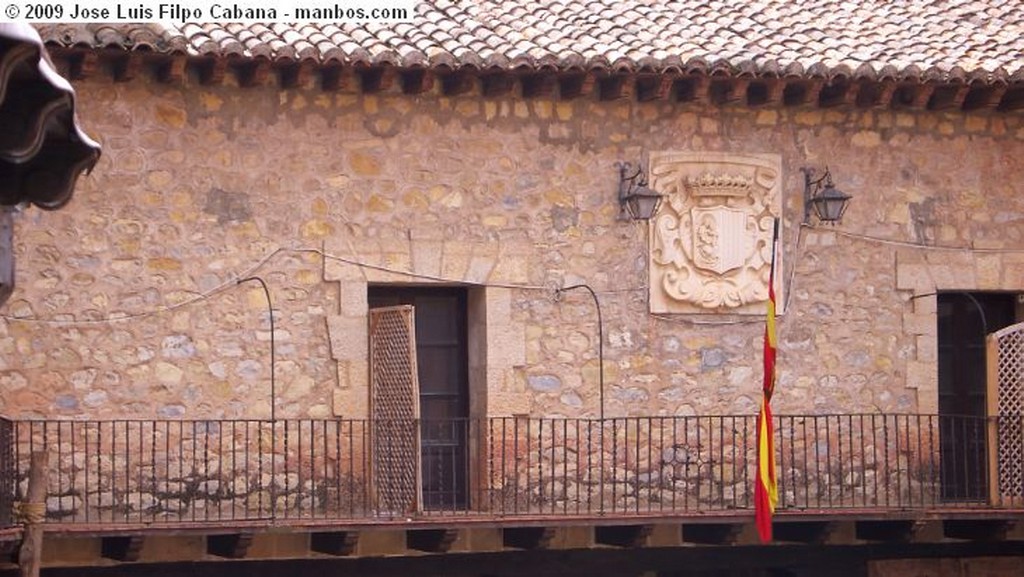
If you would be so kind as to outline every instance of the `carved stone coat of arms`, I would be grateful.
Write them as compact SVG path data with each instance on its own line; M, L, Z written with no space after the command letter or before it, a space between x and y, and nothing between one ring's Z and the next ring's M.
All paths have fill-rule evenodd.
M650 228L650 310L655 313L706 313L763 314L771 261L773 220L781 211L781 157L769 154L691 153L659 152L650 154L649 178L651 187L666 197ZM781 302L781 285L776 281L777 302ZM776 255L777 271L781 271L781 255Z

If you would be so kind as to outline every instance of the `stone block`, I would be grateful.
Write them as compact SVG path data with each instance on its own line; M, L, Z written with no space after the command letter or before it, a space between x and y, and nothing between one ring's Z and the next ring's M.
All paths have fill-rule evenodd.
M925 264L907 264L897 263L896 288L902 290L911 290L918 293L929 292L933 291L936 285L931 274L929 265Z
M903 316L903 331L908 334L913 335L932 335L936 334L937 328L935 313L927 314L908 313Z
M413 240L411 247L413 271L419 274L434 276L440 276L442 272L441 266L443 251L443 242L436 240Z
M348 419L364 419L369 418L369 395L367 389L348 388L350 389L335 389L332 393L332 405L334 417Z
M359 317L365 320L368 312L367 289L367 282L359 280L357 281L345 281L340 284L340 295L339 306L341 314L348 317Z
M936 363L932 362L910 361L907 364L906 386L909 388L931 390L937 390L937 383L938 373Z
M920 335L915 338L916 348L916 361L932 363L936 362L938 357L938 346L936 337L933 333L932 335Z
M366 360L369 354L368 337L368 322L366 317L329 316L327 322L329 339L332 358L339 361Z

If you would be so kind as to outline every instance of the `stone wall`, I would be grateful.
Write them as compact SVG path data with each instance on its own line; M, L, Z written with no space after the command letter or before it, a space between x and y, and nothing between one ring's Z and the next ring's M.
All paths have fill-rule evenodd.
M270 327L264 295L258 283L234 281L258 274L270 287L275 314L277 414L282 417L366 416L366 286L385 282L470 284L473 414L597 416L603 372L607 415L754 414L760 392L762 320L758 315L650 315L647 306L648 233L645 224L618 220L616 160L637 160L652 150L771 154L781 155L785 313L779 324L780 375L775 412L935 411L935 289L1023 290L1024 116L844 109L757 109L658 103L501 99L337 93L308 89L157 84L144 79L119 84L98 77L77 84L83 124L104 143L104 157L68 207L55 213L28 210L17 219L17 284L0 327L0 412L13 416L178 418L267 417L270 411ZM828 164L840 189L855 196L841 228L802 228L802 167ZM555 294L552 288L586 282L600 295L604 321L604 366L598 364L596 311L585 291ZM898 243L964 247L959 251L926 250Z

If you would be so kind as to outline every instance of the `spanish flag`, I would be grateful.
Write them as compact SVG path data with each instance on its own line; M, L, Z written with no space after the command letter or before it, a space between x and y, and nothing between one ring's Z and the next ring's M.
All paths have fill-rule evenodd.
M763 355L764 372L763 383L763 396L757 423L757 468L755 482L755 522L762 542L769 542L772 538L772 518L778 499L776 476L773 424L770 402L774 389L776 377L776 352L775 301L774 286L776 251L778 239L778 221L776 217L774 224L770 270L768 286L767 316L764 336Z

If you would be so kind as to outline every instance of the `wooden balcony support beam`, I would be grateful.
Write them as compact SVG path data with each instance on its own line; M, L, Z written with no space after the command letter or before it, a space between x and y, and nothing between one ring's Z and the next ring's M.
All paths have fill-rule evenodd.
M253 539L253 533L236 533L232 534L225 534L209 535L207 538L207 553L213 555L225 558L236 559L245 558L252 543Z
M800 521L798 522L777 522L773 524L773 536L775 540L780 541L819 545L826 543L837 530L839 523L834 521Z
M443 553L448 551L458 535L458 529L417 529L406 531L406 545L409 549L433 553Z
M101 556L112 560L126 562L134 562L139 560L142 547L144 543L144 537L141 535L131 535L129 536L111 536L103 537L101 541Z
M738 523L696 523L694 524L682 524L681 529L681 535L683 542L705 545L731 545L736 544L744 526Z
M548 548L555 533L554 527L507 527L502 530L503 547L528 550L543 549Z
M310 549L315 552L336 556L347 556L354 553L359 540L359 531L333 531L331 532L315 532L310 535Z
M631 548L640 547L644 545L653 530L653 525L647 524L640 525L600 525L595 528L594 536L596 544L625 548Z
M950 538L977 541L1004 541L1011 527L1011 522L1004 519L945 519L943 523L943 533L945 537Z
M864 520L856 522L855 533L857 539L868 541L903 543L910 542L919 526L915 521L909 520Z

